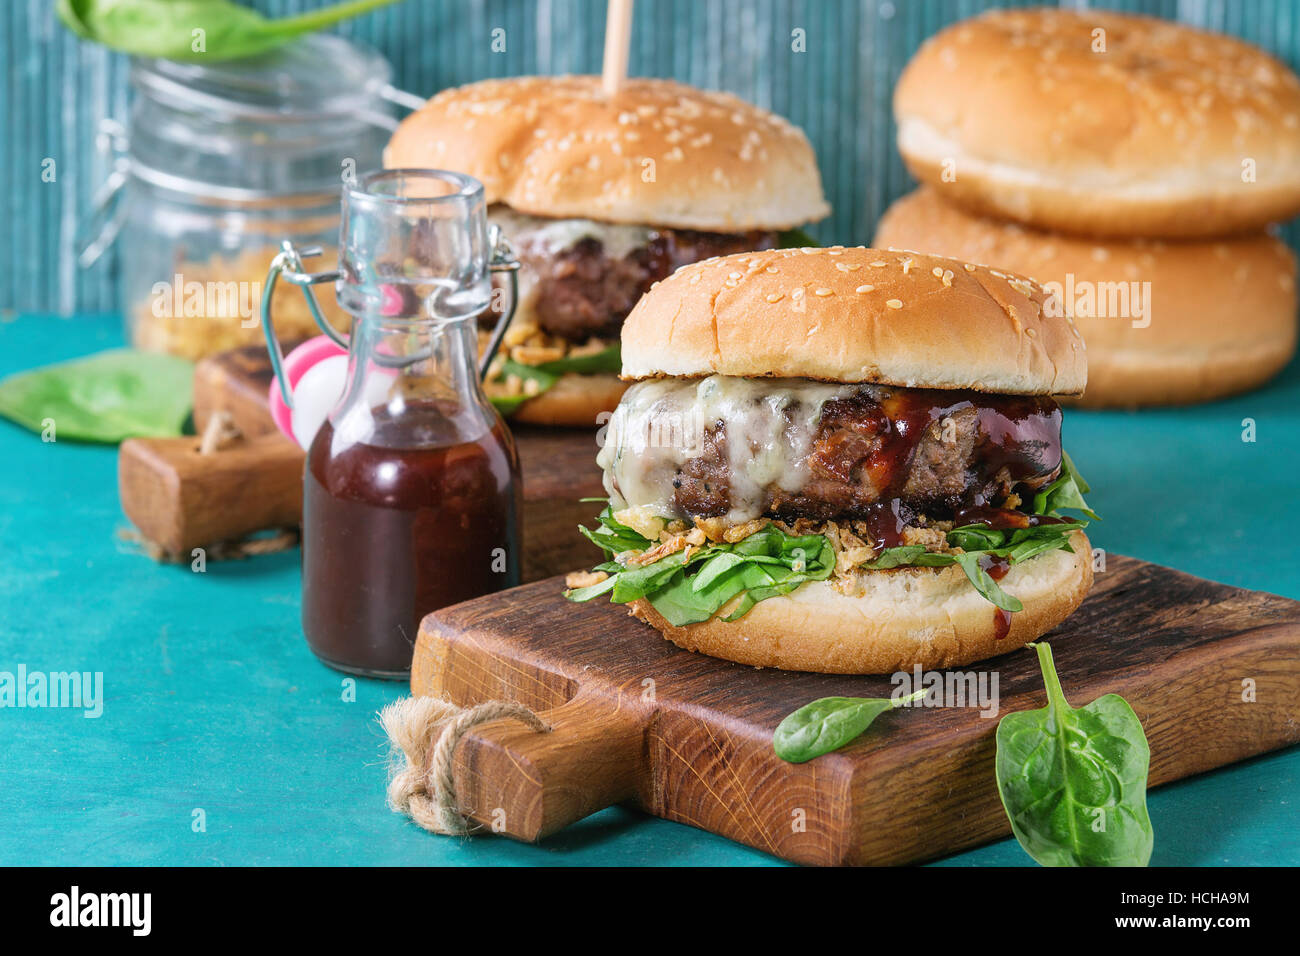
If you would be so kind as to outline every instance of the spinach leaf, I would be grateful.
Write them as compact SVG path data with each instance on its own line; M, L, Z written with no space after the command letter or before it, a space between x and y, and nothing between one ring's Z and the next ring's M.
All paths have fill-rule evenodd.
M1063 451L1061 471L1057 479L1036 494L1033 503L1034 514L1056 514L1063 509L1079 510L1095 520L1101 520L1087 505L1083 495L1092 489L1078 472L1068 454Z
M868 562L863 566L871 569L878 570L914 565L919 558L926 553L926 548L921 545L907 545L884 549L874 560Z
M502 366L502 376L515 375L524 381L535 381L539 387L531 394L491 396L490 401L504 417L512 414L525 402L549 390L559 378L560 375L545 371L537 366L530 366L506 358Z
M43 431L45 419L53 420L56 438L111 443L135 436L163 437L180 435L192 404L193 363L167 354L119 349L14 375L0 382L0 414L35 432Z
M1153 847L1153 833L1146 806L1146 787L1150 753L1141 723L1125 699L1110 693L1076 710L1068 705L1055 670L1049 644L1034 643L1048 695L1047 708L1009 714L1000 721L996 735L996 775L1000 796L1017 840L1030 856L1044 866L1147 866Z
M979 559L988 552L966 552L952 556L961 567L973 587L986 599L1002 610L1010 612L1018 612L1023 610L1023 604L1019 599L1005 593L982 565Z
M616 576L611 576L596 584L570 590L573 601L586 601L607 592L613 588L617 580Z
M668 622L677 626L709 620L733 599L742 598L725 620L732 621L742 616L760 600L790 592L806 581L827 579L835 569L835 554L830 542L822 535L793 536L770 524L737 543L714 543L676 552L649 564L629 567L611 561L596 567L611 574L615 583L601 582L597 585L564 592L569 600L585 601L609 592L612 603L627 603L645 597ZM612 557L630 551L646 551L656 543L617 521L607 504L596 530L578 528L586 537Z
M611 509L608 505L600 515L600 523L595 531L590 531L584 526L579 526L579 531L594 544L603 550L611 557L627 551L643 551L653 546L654 542L638 532L614 519Z
M283 18L270 20L255 10L227 0L57 0L56 12L65 25L78 36L131 55L181 60L221 60L253 56L270 50L299 35L312 32L389 4L396 0L353 0ZM195 50L195 30L203 30L203 50Z
M507 358L502 365L502 377L513 374L526 381L537 382L538 389L531 395L492 396L491 402L503 416L510 416L525 402L549 390L565 373L584 374L617 373L621 371L621 348L616 344L596 353L574 357L568 357L536 365L527 365Z
M804 229L795 228L781 232L778 237L777 247L782 249L793 248L818 247L819 243L808 233Z
M561 375L566 373L587 374L596 374L607 373L618 374L621 370L621 348L619 344L614 344L601 351L577 356L569 356L549 362L542 363L532 367L554 375Z
M861 735L880 714L921 698L926 693L923 689L904 698L872 698L830 697L816 700L798 709L783 719L776 729L773 739L774 750L781 759L794 763L802 763L844 746Z

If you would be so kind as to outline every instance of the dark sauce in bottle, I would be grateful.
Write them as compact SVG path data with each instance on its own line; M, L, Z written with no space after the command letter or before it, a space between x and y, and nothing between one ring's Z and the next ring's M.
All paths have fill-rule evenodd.
M513 440L500 421L473 440L465 442L447 407L434 399L397 405L395 413L383 406L373 409L374 429L365 442L342 444L329 421L322 426L309 451L305 473L302 625L311 650L332 667L367 675L399 677L409 673L419 622L428 612L460 601L516 585L519 581L519 471Z

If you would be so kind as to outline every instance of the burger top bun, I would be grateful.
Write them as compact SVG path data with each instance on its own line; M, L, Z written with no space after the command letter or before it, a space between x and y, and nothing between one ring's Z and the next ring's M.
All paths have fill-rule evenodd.
M385 149L385 166L453 168L483 181L488 203L503 203L523 213L560 218L580 218L719 232L785 229L824 218L829 213L813 152L803 132L782 118L723 92L708 92L668 80L632 78L614 99L605 98L598 76L497 78L442 91L402 122Z
M1118 407L1203 401L1242 391L1266 381L1284 367L1296 348L1296 258L1283 242L1263 232L1228 238L1170 241L1148 239L1102 240L1067 236L969 214L944 200L942 190L925 187L893 203L877 226L876 244L920 249L1003 266L1034 277L1056 291L1088 343L1088 387L1081 404Z
M1083 341L1068 316L1046 308L1046 292L1034 281L997 270L930 255L865 248L834 247L772 250L721 257L683 267L651 289L629 314L622 332L622 374L625 379L716 374L753 377L799 377L839 382L873 382L908 387L967 388L998 394L1080 394L1088 375Z
M1300 79L1279 61L1240 40L1157 19L1108 12L1038 9L991 12L949 27L924 44L902 74L894 98L900 149L909 168L922 181L946 187L945 197L979 211L1050 229L1108 236L1200 236L1255 229L1300 213Z

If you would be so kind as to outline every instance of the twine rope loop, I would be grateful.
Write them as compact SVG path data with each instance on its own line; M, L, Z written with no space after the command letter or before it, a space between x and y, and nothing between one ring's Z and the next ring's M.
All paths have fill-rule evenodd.
M475 725L503 718L516 719L536 732L547 732L552 728L528 708L511 701L491 700L466 709L436 697L410 697L391 703L380 712L379 720L393 747L393 756L387 793L390 809L408 815L418 825L431 832L449 835L466 835L478 828L461 810L455 791L454 774L454 751L461 737Z

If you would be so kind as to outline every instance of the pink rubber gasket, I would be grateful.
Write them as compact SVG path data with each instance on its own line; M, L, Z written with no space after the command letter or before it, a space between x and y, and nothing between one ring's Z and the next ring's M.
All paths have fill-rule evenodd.
M285 358L283 367L292 392L306 371L324 359L347 354L347 350L339 346L323 334L306 341L291 351ZM292 412L282 399L278 382L274 377L269 385L268 404L271 417L281 432L292 441L297 441L292 431Z

